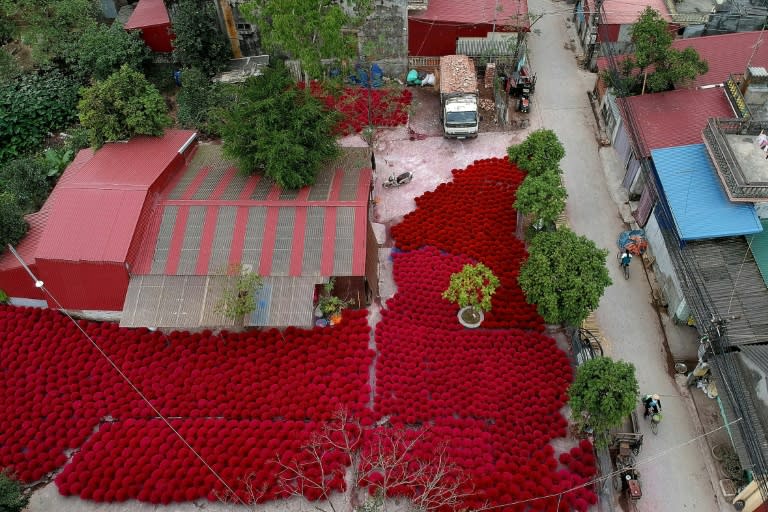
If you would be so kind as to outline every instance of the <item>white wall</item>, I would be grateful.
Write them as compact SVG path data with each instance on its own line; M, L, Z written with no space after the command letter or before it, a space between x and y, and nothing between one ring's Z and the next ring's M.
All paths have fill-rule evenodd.
M655 214L651 214L645 228L646 236L649 243L648 255L654 258L653 268L657 282L667 300L669 313L684 321L688 318L689 310L682 292L682 288L676 274L671 257L668 251L662 234L656 219Z

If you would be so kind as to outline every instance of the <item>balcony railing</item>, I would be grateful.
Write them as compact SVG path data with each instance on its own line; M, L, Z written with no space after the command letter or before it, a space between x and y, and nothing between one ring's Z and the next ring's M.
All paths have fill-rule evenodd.
M768 182L751 182L746 179L741 166L734 154L725 135L747 135L755 137L763 130L768 130L768 122L761 122L748 119L719 119L711 118L702 132L704 141L717 172L731 201L738 202L753 202L768 199Z
M751 117L751 112L742 94L740 85L744 79L744 75L735 75L731 74L725 83L725 88L726 94L737 115L741 118L748 119Z
M408 0L408 10L426 10L428 7L429 0Z

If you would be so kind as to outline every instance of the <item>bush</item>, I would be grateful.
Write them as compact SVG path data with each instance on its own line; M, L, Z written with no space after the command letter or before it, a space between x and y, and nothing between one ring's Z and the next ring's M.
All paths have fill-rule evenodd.
M236 160L241 170L249 173L262 171L284 189L297 189L314 183L315 177L323 164L338 155L339 148L332 133L339 114L329 110L307 90L297 89L285 67L266 69L263 76L248 78L233 105L222 113L222 126L221 130L225 155Z
M124 64L120 69L105 80L97 83L90 87L82 90L82 98L78 105L79 116L82 126L88 130L89 140L93 146L99 147L108 141L126 140L136 135L162 135L164 127L170 124L165 101L156 88L139 72Z
M63 76L59 71L49 71L41 73L27 74L12 82L0 83L0 162L16 157L33 150L43 141L47 133L58 130L68 125L75 119L77 100L77 82Z
M230 46L228 40L221 32L218 27L216 8L213 3L207 0L180 0L174 17L173 30L176 36L173 43L174 49L173 53L174 59L184 67L194 67L199 69L208 76L212 76L225 67L231 56Z
M21 512L27 505L29 501L29 497L23 493L19 484L6 469L0 472L0 511L5 512Z
M178 109L177 114L179 124L185 128L193 128L206 135L213 136L220 136L220 127L216 117L216 108L225 107L230 98L227 85L219 83L211 82L207 75L195 68L183 69L182 76L182 86L177 96Z
M149 50L136 32L127 32L118 21L109 26L99 23L94 23L90 29L84 32L80 38L67 46L64 59L69 66L72 72L81 82L86 83L92 80L104 80L120 68L123 63L134 69L140 69L149 57Z
M23 211L19 206L14 196L8 192L0 193L0 252L4 251L8 244L15 245L23 238L27 231L28 225L23 216Z
M15 197L16 203L23 212L32 212L38 210L48 196L49 190L47 179L49 167L43 160L35 157L25 157L10 161L0 166L0 193L8 193Z
M500 284L499 280L488 267L481 263L475 264L465 264L460 272L453 273L450 278L449 288L442 294L443 298L457 304L462 308L470 307L487 312L491 310L492 305L491 299Z

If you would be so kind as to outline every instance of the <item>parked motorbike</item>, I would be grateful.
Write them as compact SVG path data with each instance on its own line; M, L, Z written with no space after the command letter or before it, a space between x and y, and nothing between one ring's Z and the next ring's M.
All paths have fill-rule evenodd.
M528 89L524 89L519 98L518 103L518 110L522 113L528 113L530 110L530 94Z
M386 181L384 181L383 185L385 188L389 188L398 187L406 184L411 182L413 175L411 172L406 172L398 175L393 174L388 177Z

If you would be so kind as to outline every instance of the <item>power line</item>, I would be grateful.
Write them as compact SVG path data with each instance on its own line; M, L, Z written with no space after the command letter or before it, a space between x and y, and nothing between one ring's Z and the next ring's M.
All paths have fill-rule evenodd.
M168 419L154 405L113 360L67 311L52 293L51 291L47 289L42 281L38 279L12 246L8 244L8 248L34 282L35 286L50 297L59 309L75 326L92 345L98 352L113 368L120 376L134 391L154 412L179 439L212 474L220 481L230 494L242 505L246 505L232 488L228 484L223 478L202 456L199 452L194 449L180 432L172 426Z

